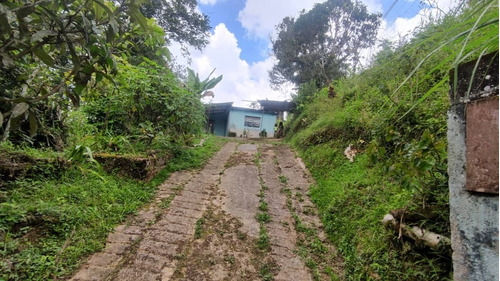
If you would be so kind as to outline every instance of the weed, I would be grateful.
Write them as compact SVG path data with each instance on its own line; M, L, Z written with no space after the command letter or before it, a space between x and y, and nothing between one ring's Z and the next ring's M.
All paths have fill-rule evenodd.
M160 208L163 209L167 209L170 205L172 201L175 197L175 196L176 195L172 194L170 195L166 198L161 199L161 201L159 205Z
M172 191L173 191L177 194L181 192L184 188L184 186L182 185L178 185L174 187L173 186Z
M304 200L302 196L303 196L301 192L296 192L295 197L299 202L303 202Z
M237 233L237 238L241 240L246 240L247 236L247 234L238 230Z
M310 257L308 257L305 262L306 266L312 270L316 269L317 267L317 265L315 261Z
M233 265L235 261L235 257L232 255L225 255L224 257L224 261L225 261L231 264L232 265Z
M259 144L259 149L257 153L255 154L254 163L259 169L260 166L260 161L261 155L260 150L260 146Z
M265 197L265 193L264 190L261 189L259 192L258 197L262 199Z
M187 253L184 252L174 255L174 259L178 260L181 261L179 260L184 260L186 258L186 254Z
M195 231L194 238L197 239L201 238L202 234L203 226L205 222L205 218L203 217L196 221Z
M282 175L279 175L279 181L284 184L287 184L288 181L286 176Z
M273 157L273 162L275 165L279 165L279 163L277 157L275 157L277 156Z
M277 266L274 264L273 264L266 263L262 265L259 270L259 275L262 279L264 281L270 281L274 280L274 276L273 272L278 270Z
M259 209L259 210L263 212L267 212L268 210L268 206L267 202L263 201L265 200L260 200Z
M291 190L287 187L284 187L280 189L280 193L283 193L289 195L287 194L291 194Z
M264 212L260 212L256 214L256 220L261 223L266 223L270 222L271 218L269 214Z
M270 239L266 229L263 227L261 227L259 231L259 235L257 243L257 245L260 250L269 251L270 249Z

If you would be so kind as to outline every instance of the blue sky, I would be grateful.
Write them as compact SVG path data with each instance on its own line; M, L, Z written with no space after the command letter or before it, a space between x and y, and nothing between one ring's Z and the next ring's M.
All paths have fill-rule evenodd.
M297 90L291 84L278 91L271 89L268 78L268 72L272 67L275 60L270 51L270 37L274 35L275 27L284 17L289 16L297 17L302 9L310 10L314 4L323 1L317 0L198 0L200 11L209 16L212 29L207 47L201 52L191 49L190 61L181 56L180 46L175 44L169 47L178 64L188 66L198 72L203 79L215 68L214 75L224 75L223 80L214 88L215 98L203 102L232 102L238 106L246 106L250 104L244 100L268 99L273 100L283 100L290 99L292 94ZM426 18L429 13L436 14L440 10L448 11L457 0L432 0L439 8L424 6L417 0L361 0L368 8L369 12L377 12L385 15L378 33L378 40L387 39L396 41L402 36L408 34ZM362 52L365 63L369 62L371 56L377 53L377 48L372 48Z
M247 30L243 27L239 18L239 14L245 7L246 0L227 0L209 4L200 4L199 9L205 14L209 16L212 29L212 33L216 25L224 23L228 30L234 34L238 40L239 46L242 50L240 57L250 63L256 62L265 59L269 54L269 42L268 38L262 37L258 37L247 34ZM386 0L381 2L378 7L373 11L379 12L384 15L387 13L385 19L388 23L392 23L399 17L403 16L407 18L411 18L418 14L422 5L419 0L409 1L402 0L400 1Z

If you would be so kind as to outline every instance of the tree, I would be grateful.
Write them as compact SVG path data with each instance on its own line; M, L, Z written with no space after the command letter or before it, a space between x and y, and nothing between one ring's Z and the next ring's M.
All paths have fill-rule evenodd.
M199 13L197 9L197 0L151 0L140 8L146 17L153 17L157 19L160 26L165 29L167 43L174 41L184 44L188 44L195 47L200 50L208 43L207 37L210 29L208 16Z
M116 58L121 57L125 58L135 65L141 64L143 56L165 66L166 62L164 57L169 55L165 40L165 32L157 25L155 20L146 18L141 11L142 0L121 0L117 1L95 0L37 0L9 1L0 3L0 142L9 139L10 133L29 124L29 137L33 137L42 128L45 122L53 127L53 120L43 121L46 112L56 112L48 117L61 119L62 112L73 106L77 108L88 93L89 87L94 87L104 79L113 82L113 76L117 73Z
M191 68L187 68L188 72L188 76L187 85L190 90L201 97L204 97L209 95L213 96L213 94L210 90L214 88L222 79L224 75L221 75L215 78L210 78L210 77L213 73L215 70L214 68L207 78L202 81L200 81L199 74L194 72Z
M365 5L358 1L334 0L329 0L321 4L317 4L308 13L304 12L296 19L287 16L277 27L278 38L273 41L273 52L277 59L277 62L269 73L272 85L278 86L288 81L298 85L315 80L318 86L324 86L330 80L344 76L350 68L355 72L360 60L360 51L371 46L375 43L377 31L380 24L380 14L370 14Z
M3 134L1 140L5 141L9 137L9 132L18 127L22 121L29 120L32 136L36 131L37 124L41 121L36 119L38 105L49 100L56 101L70 100L74 106L79 106L82 94L89 82L98 83L104 78L112 80L112 75L116 72L115 55L127 55L131 45L138 41L156 51L162 50L164 43L163 32L158 36L154 21L146 19L139 10L139 0L115 1L111 2L102 0L70 1L59 0L55 1L39 0L37 1L9 1L0 4L0 72L5 73L16 73L17 78L13 80L9 78L1 80L0 111ZM47 76L47 80L39 79ZM143 38L135 41L131 39Z

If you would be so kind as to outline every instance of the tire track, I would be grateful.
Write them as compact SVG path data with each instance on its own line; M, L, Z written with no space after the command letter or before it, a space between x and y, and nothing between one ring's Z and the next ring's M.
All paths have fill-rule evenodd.
M196 174L184 171L173 173L167 181L159 187L156 201L148 208L141 211L125 225L118 226L113 233L109 234L104 250L91 256L88 260L74 275L70 280L135 280L169 280L174 273L178 256L183 252L183 246L193 237L196 220L202 216L208 202L209 194L216 185L219 174L224 168L225 163L236 147L237 143L227 143L206 165L203 169ZM167 210L162 210L159 206L166 198L171 198Z

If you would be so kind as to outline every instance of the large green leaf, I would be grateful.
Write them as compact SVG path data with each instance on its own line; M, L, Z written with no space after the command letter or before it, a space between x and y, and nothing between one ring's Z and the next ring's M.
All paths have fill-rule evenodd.
M221 75L216 78L212 79L205 84L204 90L208 90L213 88L223 79L223 75Z
M30 110L29 113L29 119L30 133L30 137L32 137L36 135L38 128L38 123L34 112Z
M4 118L3 119L3 115L1 111L0 114L0 128L2 126Z
M11 118L16 118L20 116L26 112L29 108L29 104L25 103L26 102L22 102L15 105L12 111Z
M41 47L37 48L32 52L46 64L50 66L54 66L54 61L52 57L42 48L44 47Z
M142 13L140 11L138 7L134 5L130 5L129 8L129 14L141 27L145 32L149 31L149 27L146 19Z
M39 42L43 41L44 38L51 36L56 36L58 33L56 31L52 30L42 30L35 32L31 37L30 42L32 43Z
M35 5L28 5L19 8L16 13L18 18L20 18L21 19L26 17L31 14L35 11Z

